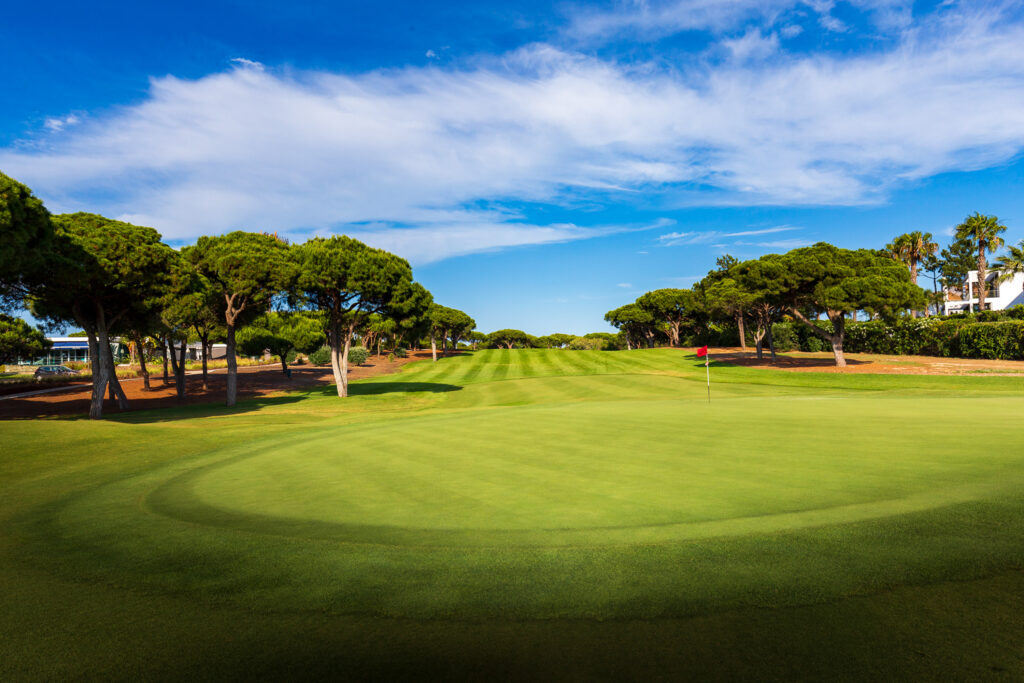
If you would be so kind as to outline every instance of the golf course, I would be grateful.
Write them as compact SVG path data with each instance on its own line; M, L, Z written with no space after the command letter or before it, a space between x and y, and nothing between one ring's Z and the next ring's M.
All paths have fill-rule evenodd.
M0 455L0 679L403 678L401 677L799 679L930 678L1018 680L1024 675L1024 469L1021 378L789 373L712 363L709 402L703 360L678 348L614 352L522 349L481 351L411 364L397 374L354 381L345 400L328 387L241 402L234 408L210 405L117 414L102 422L74 418L3 421Z

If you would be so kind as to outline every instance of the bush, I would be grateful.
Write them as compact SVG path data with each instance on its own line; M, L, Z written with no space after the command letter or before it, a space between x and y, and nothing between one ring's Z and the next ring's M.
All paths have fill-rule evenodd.
M776 352L788 352L799 348L800 342L799 337L794 329L794 323L785 322L781 323L775 323L772 327L772 332L773 342Z
M1009 308L1004 311L1005 316L1009 319L1014 320L1024 320L1024 305L1019 304Z
M308 355L310 363L314 365L321 366L330 364L331 360L331 355L330 348L325 345Z
M581 337L577 336L570 341L566 348L570 350L604 350L608 345L607 340L597 337Z
M369 352L362 346L356 346L349 349L348 358L348 363L356 365L361 365L366 362L369 356Z
M403 347L397 347L391 354L396 358L407 358L408 354L407 350Z
M1001 311L986 310L977 312L975 316L977 322L998 322L1003 316Z
M1024 360L1024 322L1016 321L1006 321L1004 322L978 323L965 324L960 328L958 338L958 349L960 357L1011 360Z

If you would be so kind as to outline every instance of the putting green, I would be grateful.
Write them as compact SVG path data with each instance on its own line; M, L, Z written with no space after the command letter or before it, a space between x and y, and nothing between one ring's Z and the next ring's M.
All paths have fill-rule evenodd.
M555 545L683 539L783 529L891 515L968 500L1019 483L1018 458L996 450L980 459L944 435L894 434L901 422L924 418L945 407L946 401L873 399L858 407L858 417L873 427L852 437L845 434L851 402L786 399L724 400L712 410L702 402L672 400L508 408L402 419L388 425L317 430L297 442L278 443L171 479L146 499L155 511L202 523L204 514L217 524L346 540L407 545ZM790 431L806 419L816 426L797 440L765 438L788 422ZM728 434L729 421L748 412L744 434ZM997 418L998 401L991 401L984 410Z

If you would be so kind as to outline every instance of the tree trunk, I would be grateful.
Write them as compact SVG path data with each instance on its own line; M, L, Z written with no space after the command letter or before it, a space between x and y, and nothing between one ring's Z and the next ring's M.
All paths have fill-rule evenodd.
M679 347L680 343L680 322L670 322L670 326L671 338L670 342L672 347Z
M432 331L430 338L431 345L432 357L433 362L437 362L437 352L436 339L434 334Z
M236 347L235 336L235 327L233 323L227 323L227 330L226 347L227 353L227 389L226 404L229 408L235 406L237 401L237 362L235 352Z
M743 313L742 312L737 315L737 321L739 333L740 346L743 351L746 351L747 349L745 338L745 322Z
M911 261L910 266L910 271L912 283L915 286L917 286L918 274L916 261ZM917 318L917 311L912 309L911 312L912 318Z
M336 386L336 390L339 397L344 397L344 379L340 354L341 340L341 329L340 322L336 321L332 323L328 341L331 352L331 360L332 370Z
M144 390L151 390L149 373L146 365L145 352L145 348L143 344L141 335L135 338L136 347L138 348L138 355L140 366L140 373L142 374Z
M169 381L167 346L168 340L162 336L160 337L163 371L163 381L165 385Z
M114 361L112 351L110 347L108 334L108 342L105 347L101 346L101 353L105 348L109 369L108 382L110 389L111 399L116 400L119 410L127 410L129 406L126 395L122 387L116 374L116 365Z
M754 334L756 356L758 360L763 360L763 341L765 334L764 326L759 321Z
M835 361L837 367L846 367L846 363L842 348L845 335L845 319L843 311L828 311L828 318L833 323L834 333L830 334L809 320L796 307L791 307L790 312L794 318L809 328L812 332L832 345Z
M92 371L92 378L93 384L89 415L91 419L102 419L104 396L107 384L104 364L100 358L99 345L95 330L90 327L86 327L90 356L90 363Z
M279 356L282 367L282 372L287 376L288 372L288 368L286 358L286 353Z
M170 348L171 363L175 379L176 399L180 402L184 401L186 392L185 389L185 359L187 347L187 342L183 339L181 342L180 352L177 351L172 341Z
M208 358L212 344L209 343L209 334L200 337L201 341L202 365L202 388L204 392L208 390Z
M831 342L837 368L838 367L846 367L846 363L843 351L843 337L835 337Z
M767 339L771 357L773 363L775 363L777 359L773 341L772 326L773 325L769 324L766 329L766 337Z
M343 354L340 360L340 371L342 383L339 387L339 397L348 397L348 356L350 349L355 326L354 322L349 324L345 332Z
M442 356L447 358L448 352L448 329L443 332L441 343L442 341Z
M987 283L985 279L987 274L987 264L984 254L985 252L984 247L979 247L978 264L978 312L985 311L985 299L987 292Z

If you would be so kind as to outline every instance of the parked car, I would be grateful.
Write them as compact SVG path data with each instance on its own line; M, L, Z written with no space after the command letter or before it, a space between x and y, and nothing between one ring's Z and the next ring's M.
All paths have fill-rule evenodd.
M34 377L35 381L50 377L68 377L80 374L79 372L67 367L60 365L44 365L39 367L35 370Z

